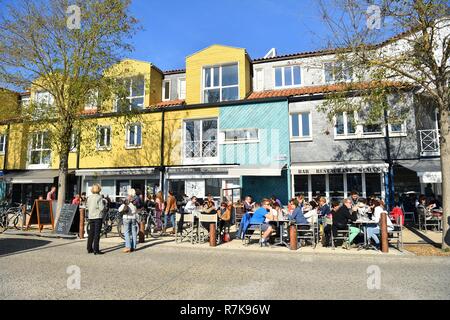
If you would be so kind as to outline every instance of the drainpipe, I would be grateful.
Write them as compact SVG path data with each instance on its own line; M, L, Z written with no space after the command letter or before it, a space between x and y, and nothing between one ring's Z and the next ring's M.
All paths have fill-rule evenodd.
M8 145L10 130L10 123L8 123L7 128L6 134L5 137L5 151L4 156L3 171L6 172L7 170L7 165L8 149Z
M81 141L81 132L78 132L78 136L77 139L78 143L77 145L76 164L76 170L79 170L80 168L80 159ZM77 180L77 193L81 195L82 189L81 191L82 183L82 178L80 175Z
M165 134L165 111L166 110L162 109L161 118L161 135L160 156L160 169L159 167L160 173L160 188L163 194L164 194L165 190L164 185L165 187L165 173L164 158L164 154Z
M393 207L394 203L394 188L393 167L393 163L391 155L391 150L390 137L388 117L388 112L385 108L384 112L385 128L386 133L385 138L385 139L387 158L388 165L387 186L387 195L386 199L387 209L390 211Z

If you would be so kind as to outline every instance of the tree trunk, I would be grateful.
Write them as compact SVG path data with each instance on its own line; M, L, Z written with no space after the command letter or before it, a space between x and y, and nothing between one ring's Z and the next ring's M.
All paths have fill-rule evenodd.
M68 162L69 152L67 149L67 152L61 152L60 157L59 177L58 180L58 193L56 217L56 222L59 217L61 209L64 204L66 200L67 177L68 173Z
M450 205L450 142L449 119L448 120L449 113L447 108L441 108L440 115L440 120L441 140L440 144L441 152L441 161L442 183L442 191L443 213L442 221L443 223L443 234L442 249L449 249L450 247L449 219Z

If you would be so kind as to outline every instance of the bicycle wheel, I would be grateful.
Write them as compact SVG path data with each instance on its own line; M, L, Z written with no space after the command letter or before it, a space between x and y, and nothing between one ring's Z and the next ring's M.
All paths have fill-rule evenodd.
M1 213L0 216L0 233L2 233L8 229L8 225L7 224L8 220L6 215L3 213Z
M157 228L155 220L154 221L153 217L150 217L148 220L145 230L146 230L146 234L153 238L159 238L161 235L160 231L157 231Z
M123 221L121 220L120 219L117 223L117 231L119 235L122 239L126 239L125 238L123 230Z

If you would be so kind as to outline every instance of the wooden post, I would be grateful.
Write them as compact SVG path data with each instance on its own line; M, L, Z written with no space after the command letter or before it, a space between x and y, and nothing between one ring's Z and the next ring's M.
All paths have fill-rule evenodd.
M26 204L23 204L22 207L22 223L21 228L23 232L24 230L24 226L27 225L27 220L26 222L27 217L26 212Z
M295 224L291 224L289 228L290 242L290 250L296 250L298 249L297 236L297 227Z
M381 239L381 251L384 253L388 253L389 249L388 248L388 238L387 221L388 217L386 212L382 212L381 215L380 219Z
M141 221L139 224L139 243L145 243L145 221Z
M80 208L79 210L80 214L79 229L79 237L80 239L84 239L85 229L85 208Z
M216 245L216 224L214 223L210 223L209 242L211 247L215 247Z

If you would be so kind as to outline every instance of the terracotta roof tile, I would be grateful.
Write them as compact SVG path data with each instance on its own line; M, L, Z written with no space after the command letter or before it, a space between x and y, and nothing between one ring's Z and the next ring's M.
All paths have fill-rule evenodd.
M163 101L156 104L154 107L161 108L174 106L178 106L183 105L185 104L185 100L181 99L179 99L177 100Z
M313 86L298 88L291 89L271 90L259 92L255 92L251 93L247 99L251 100L253 99L257 99L273 97L286 97L327 93L348 91L369 89L380 86L380 83L345 83L343 84L338 84L317 86ZM396 87L405 87L406 84L398 82L385 82L381 84L385 86Z

